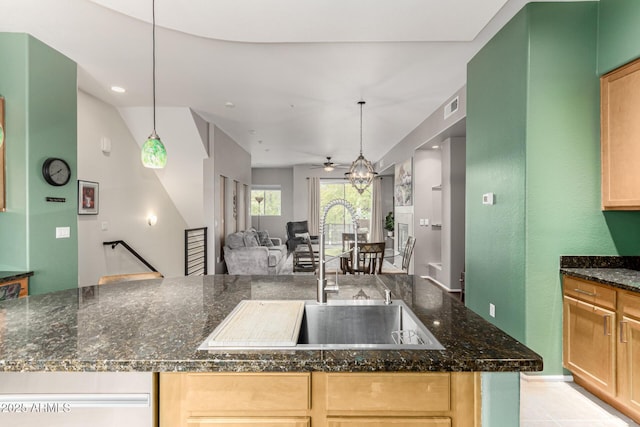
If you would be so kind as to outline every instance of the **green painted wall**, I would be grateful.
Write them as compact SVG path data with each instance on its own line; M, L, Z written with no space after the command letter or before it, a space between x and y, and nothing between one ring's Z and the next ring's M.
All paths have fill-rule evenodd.
M4 66L0 76L0 93L5 97L7 138L6 142L7 212L0 213L0 235L3 243L0 247L0 270L29 270L35 273L30 282L30 293L38 294L77 286L77 232L76 199L77 89L75 63L32 37L24 34L5 34L0 34L0 60ZM45 182L41 174L42 163L49 156L63 157L70 164L73 174L70 182L64 187L52 187ZM55 227L70 227L71 239L55 239ZM66 203L52 203L44 201L47 196L66 198Z
M520 374L516 372L482 372L481 377L482 407L482 426L501 427L511 427L520 425Z
M467 142L467 268L466 282L468 306L542 355L546 374L561 374L562 326L561 284L558 271L560 255L595 255L638 254L640 247L640 215L626 212L601 213L600 205L599 81L597 71L598 2L579 2L575 3L530 3L471 60L468 67ZM496 192L496 205L486 206L481 205L481 193ZM490 318L488 312L489 302L496 304L496 318Z
M598 74L604 74L640 56L640 27L638 23L640 18L640 2L636 0L600 0L599 5L598 49Z
M468 63L467 82L467 142L466 171L466 305L487 319L490 302L496 305L496 317L491 321L522 342L525 336L524 289L525 265L525 205L524 201L525 183L525 148L527 76L527 39L528 25L526 12L520 12ZM482 205L482 194L495 192L496 205Z

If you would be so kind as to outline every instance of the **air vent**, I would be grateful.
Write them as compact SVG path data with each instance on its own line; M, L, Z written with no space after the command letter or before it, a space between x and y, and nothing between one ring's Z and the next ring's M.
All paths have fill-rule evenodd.
M455 98L444 107L444 119L446 119L458 110L459 106L459 99L457 95Z

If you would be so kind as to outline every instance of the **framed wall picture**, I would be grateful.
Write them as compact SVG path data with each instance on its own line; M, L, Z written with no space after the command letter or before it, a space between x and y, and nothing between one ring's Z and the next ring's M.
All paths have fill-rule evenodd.
M96 182L78 180L78 214L83 215L97 215L99 211L99 184Z
M394 190L395 206L413 206L412 183L412 158L410 158L402 163L395 165L395 188Z

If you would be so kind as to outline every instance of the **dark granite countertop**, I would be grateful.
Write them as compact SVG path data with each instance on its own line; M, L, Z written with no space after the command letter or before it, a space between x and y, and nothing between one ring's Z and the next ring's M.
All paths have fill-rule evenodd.
M425 280L414 276L388 275L377 280L375 276L340 276L340 293L330 295L329 299L350 299L361 290L374 299L383 299L383 282L392 292L393 298L403 298L446 349L401 351L344 350L220 352L197 351L197 347L242 299L315 299L316 283L314 276L213 276L169 278L80 288L0 302L0 371L144 371L148 372L189 371L263 372L306 371L358 372L369 371L538 371L542 369L541 357L464 306L453 296Z
M566 275L592 281L599 283L634 292L640 292L640 257L632 256L562 256L560 262L560 272Z
M8 281L12 281L21 279L27 277L33 276L34 273L31 271L27 272L23 271L0 271L0 284Z

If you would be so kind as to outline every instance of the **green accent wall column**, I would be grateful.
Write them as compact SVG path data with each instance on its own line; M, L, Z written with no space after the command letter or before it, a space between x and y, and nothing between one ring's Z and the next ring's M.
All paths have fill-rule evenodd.
M77 129L77 71L75 63L31 36L24 34L0 34L0 59L5 69L0 74L0 92L5 98L6 107L7 199L7 212L0 213L0 233L3 243L0 247L0 269L8 270L35 271L30 281L30 294L36 294L77 287L78 260L76 201ZM73 168L70 182L62 187L53 187L45 182L41 173L42 164L47 157L62 157ZM70 227L70 239L55 239L56 227ZM45 202L48 196L67 199L64 203Z
M528 47L528 15L523 11L515 16L469 63L467 77L467 144L466 167L466 252L465 297L467 306L486 318L517 339L524 341L525 335L524 289L525 275L525 160ZM495 193L495 205L482 205L482 196L486 193ZM489 318L489 303L496 305L496 318Z
M482 426L501 427L512 427L520 425L520 374L516 372L507 372L503 373L495 372L484 372L481 374L482 412Z
M600 208L599 82L597 67L598 2L578 2L574 3L529 3L468 64L467 145L466 287L468 306L542 355L547 375L562 374L562 305L559 260L560 255L603 255L638 254L640 243L637 226L629 227L640 220L638 213L615 213L604 215ZM497 204L491 206L481 205L481 194L495 191ZM496 304L496 318L489 317L489 303Z

